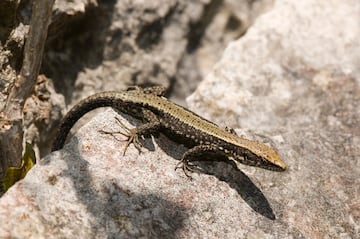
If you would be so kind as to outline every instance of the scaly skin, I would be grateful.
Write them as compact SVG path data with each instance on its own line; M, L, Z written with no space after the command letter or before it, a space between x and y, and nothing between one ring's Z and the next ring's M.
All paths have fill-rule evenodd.
M53 143L52 151L58 150L62 148L69 132L74 124L86 113L96 108L103 107L112 107L145 121L143 125L128 131L129 140L128 144L134 143L137 148L142 147L137 139L139 135L146 135L155 132L161 132L178 142L191 147L183 156L182 160L184 172L189 171L189 161L193 160L194 156L209 151L217 153L221 153L241 163L276 171L284 171L286 167L285 163L282 161L278 152L264 144L243 138L235 134L234 130L222 129L217 125L182 107L170 101L161 95L166 91L161 87L154 87L142 89L135 87L126 91L120 92L104 92L93 95L81 101L70 110L65 117L62 122Z

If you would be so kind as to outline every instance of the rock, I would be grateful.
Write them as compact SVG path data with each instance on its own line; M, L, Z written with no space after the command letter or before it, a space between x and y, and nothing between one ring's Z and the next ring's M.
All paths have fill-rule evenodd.
M258 224L256 236L268 233L276 238L311 238L358 238L360 221L360 143L360 87L360 46L359 3L355 1L344 1L340 4L335 1L308 1L277 1L271 11L260 17L243 38L229 45L221 60L189 99L190 108L222 125L241 127L243 132L254 132L268 137L274 141L288 166L288 170L283 174L262 175L258 169L254 174L260 182L281 187L277 190L278 208L274 210L280 213L276 226L263 219L249 222L245 230L253 233L249 228Z
M237 230L250 223L239 219L244 217L251 218L252 223L258 218L274 219L275 215L270 204L281 204L277 196L280 186L267 183L262 185L262 192L251 179L239 170L224 162L210 163L213 174L194 174L191 182L181 170L173 170L185 149L161 136L154 141L146 139L144 143L145 147L140 155L133 145L129 147L125 155L123 155L125 143L120 135L117 141L113 136L101 133L98 130L115 131L120 128L114 118L116 114L113 110L100 114L79 130L63 150L52 153L40 161L23 180L10 189L0 200L0 234L5 237L28 238L69 238L75 235L80 238L184 238L223 235L234 237L245 235ZM269 175L275 172L263 171L262 174ZM270 203L265 195L269 197Z
M185 97L191 93L209 70L219 57L227 43L245 32L254 19L272 3L268 0L259 1L253 3L246 0L238 1L229 0L223 1L191 1L167 0L145 1L141 0L131 1L111 1L78 0L74 1L55 1L53 21L49 28L49 37L47 47L44 53L43 70L47 76L53 80L56 91L64 95L68 109L82 99L94 93L107 90L124 90L130 85L148 85L159 84L169 88L172 100L181 104L185 103ZM47 130L40 132L41 141L50 142L53 137L52 131ZM40 141L41 156L46 155L49 151L48 145ZM31 139L27 141L38 142L38 139Z
M96 92L108 90L124 90L130 85L145 85L160 84L169 88L172 100L185 105L185 99L196 87L219 57L227 43L244 33L254 20L271 5L271 0L265 0L253 2L245 0L210 1L206 0L200 1L158 0L154 1L115 1L76 0L72 1L54 1L52 22L49 27L48 35L41 72L46 80L47 90L51 92L49 100L39 101L29 97L25 113L32 117L24 117L24 141L32 143L38 156L43 156L49 153L51 141L57 126L65 111L80 100ZM29 27L31 16L31 1L9 1L0 2L0 15L4 21L0 22L0 77L1 81L0 102L1 110L5 107L10 90L22 64L24 54L23 50ZM20 162L9 162L0 167L0 180L8 165L15 165ZM36 96L40 93L35 90L32 94ZM38 103L41 108L39 117ZM85 123L89 116L82 119Z
M132 145L123 157L124 142L115 140L112 136L101 134L98 130L116 130L120 127L114 121L116 114L111 110L99 115L79 130L63 150L50 154L31 170L25 179L15 185L0 200L0 235L5 237L28 238L67 238L76 235L80 238L270 238L357 238L360 230L360 128L360 88L360 47L359 4L356 0L338 1L285 0L276 1L272 9L260 17L241 39L229 45L222 58L189 100L190 108L223 126L234 127L239 134L273 145L280 152L289 169L281 173L240 165L234 166L225 162L206 162L199 164L206 169L204 174L193 174L194 179L190 182L180 170L173 170L185 149L161 135L154 140L146 138L141 155Z
M209 0L195 1L164 0L148 1L139 0L129 1L110 1L79 0L72 2L56 1L54 22L50 26L49 41L43 66L43 70L52 78L57 89L70 99L68 103L73 104L85 97L99 91L110 90L123 90L130 85L144 85L159 84L174 89L172 96L178 101L184 102L185 95L189 95L204 76L202 72L207 72L218 59L227 43L244 33L258 15L271 5L271 1L265 0L254 3L245 0L207 1Z

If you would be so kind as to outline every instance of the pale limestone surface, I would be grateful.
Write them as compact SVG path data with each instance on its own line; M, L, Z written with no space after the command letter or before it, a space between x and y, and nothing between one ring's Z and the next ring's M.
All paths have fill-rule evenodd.
M360 1L307 1L277 1L271 11L259 18L243 38L229 45L220 61L189 99L190 108L197 109L198 113L214 120L222 125L229 125L258 133L277 140L276 144L289 168L281 178L284 184L280 192L282 214L278 220L283 221L296 238L359 238L360 218L360 90L360 11ZM278 175L274 174L269 177L260 176L260 182L273 181ZM268 232L268 225L257 227L260 232Z
M273 174L278 176L277 182L260 182L252 169L246 174L224 162L210 163L209 174L194 174L191 182L181 170L173 170L185 149L161 136L154 141L150 139L144 140L145 147L140 155L133 145L123 157L124 142L120 136L116 141L112 136L101 133L97 130L115 130L120 129L114 118L116 114L112 109L93 119L80 130L65 148L46 157L30 171L26 178L8 191L0 200L0 218L3 223L0 228L0 235L18 238L72 238L74 234L81 238L184 238L245 237L246 231L242 229L261 220L281 229L285 230L280 220L274 220L275 214L282 214L280 194L282 174L264 170L257 173L269 177ZM254 226L252 230L258 230ZM273 208L279 210L274 212Z
M194 181L188 181L181 171L173 171L184 149L163 136L154 141L147 139L143 151L140 155L132 145L123 157L124 142L114 140L111 136L100 134L98 130L118 130L114 118L116 114L111 110L99 115L82 128L62 151L54 153L43 159L27 176L0 199L0 235L19 238L73 238L74 234L81 238L314 238L359 238L360 226L360 106L360 41L360 1L295 1L275 1L274 8L259 18L241 39L229 45L220 61L189 100L190 108L223 126L233 126L238 133L270 144L277 148L288 166L288 170L281 173L239 165L235 168L223 162L207 163L206 174L194 175Z

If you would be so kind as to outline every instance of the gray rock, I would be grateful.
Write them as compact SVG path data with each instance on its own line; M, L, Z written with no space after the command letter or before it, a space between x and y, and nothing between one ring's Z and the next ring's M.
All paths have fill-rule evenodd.
M360 24L359 3L355 1L275 1L274 8L259 18L241 39L229 45L220 61L189 100L190 107L200 114L224 126L234 127L239 134L270 144L277 148L288 166L288 170L281 173L240 165L236 167L225 162L208 162L200 163L206 173L193 175L194 180L189 181L180 170L173 171L184 149L162 135L154 140L146 138L141 155L132 145L123 157L124 142L116 140L111 136L102 134L97 130L115 130L120 129L113 118L117 115L111 110L99 115L78 131L65 148L46 157L21 181L8 191L0 200L0 235L5 237L26 238L67 238L76 236L80 238L321 238L359 238L360 222L360 106L360 58Z
M64 95L66 100L65 105L72 106L82 99L96 92L108 90L124 90L130 85L146 85L159 84L169 88L172 100L185 105L185 96L189 95L203 78L204 72L208 72L220 56L228 42L244 33L258 15L271 5L271 1L267 0L257 1L253 3L246 0L206 1L157 0L147 1L140 0L132 1L111 1L78 0L74 1L55 1L53 22L50 26L48 44L44 54L43 69L47 77L53 80L56 91ZM53 138L53 131L41 127L28 136L39 134L38 138L30 137L26 139L34 143L39 142L42 157L50 151L47 143ZM58 118L49 120L52 127L62 117L58 112ZM41 126L42 122L31 120L29 124ZM29 110L37 112L38 108L30 108ZM84 121L89 120L86 116Z
M256 132L271 138L282 155L289 168L285 173L266 176L256 170L255 176L262 183L276 186L277 207L279 227L260 219L248 224L246 230L258 224L257 230L262 233L268 233L277 238L287 237L288 233L296 238L359 238L360 210L360 106L360 64L360 27L359 2L355 1L309 1L277 1L273 10L259 18L243 38L229 45L222 59L189 99L190 108L196 109L199 114L215 120L220 124L236 127L242 126L242 131Z
M226 236L232 237L245 236L244 231L238 231L250 222L240 218L251 218L252 223L259 219L269 221L275 217L271 204L281 199L276 196L280 189L279 185L263 184L261 191L249 177L239 170L224 162L213 163L209 162L209 174L193 174L193 181L189 180L181 170L174 170L185 148L177 145L162 135L155 140L147 139L143 142L145 147L140 155L132 144L123 156L125 142L121 135L116 141L113 136L101 133L97 130L111 130L116 131L119 127L114 118L116 114L112 109L107 112L96 117L79 130L63 150L51 154L40 161L23 180L10 189L0 200L0 234L5 237L26 238L72 238L75 234L79 238L190 238ZM262 174L270 176L273 172L263 170Z
M99 91L110 90L122 90L130 85L159 84L174 89L172 97L184 103L185 96L189 95L203 78L202 72L208 72L220 56L228 42L243 34L258 15L271 5L271 0L265 0L253 2L245 0L210 1L206 0L198 1L165 0L147 1L140 0L126 1L110 1L79 0L75 1L56 1L54 9L55 16L53 23L50 27L50 38L44 61L44 71L53 79L58 90L68 98L67 103L74 104L80 99Z

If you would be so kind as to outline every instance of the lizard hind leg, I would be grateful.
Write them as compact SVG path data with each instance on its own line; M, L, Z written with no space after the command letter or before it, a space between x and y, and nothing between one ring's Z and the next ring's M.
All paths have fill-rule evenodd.
M142 145L139 140L138 132L137 128L131 128L131 129L124 124L119 118L115 117L115 118L117 122L125 132L121 131L108 131L100 130L100 132L105 134L109 134L113 136L115 134L119 134L124 136L127 137L127 142L125 146L123 155L125 155L126 152L130 144L133 143L135 147L139 152L140 154L142 146Z
M144 146L140 143L139 138L139 136L149 135L150 134L157 131L161 124L157 117L152 111L148 110L142 109L141 114L142 112L142 118L146 119L148 122L131 129L125 125L124 124L120 119L116 117L115 119L116 119L118 123L125 132L121 131L115 132L111 132L101 131L104 133L113 135L116 134L120 134L127 137L127 142L125 146L124 153L123 152L124 156L126 152L131 143L133 143L136 149L141 153L141 148Z
M159 85L160 86L154 86L143 88L142 88L138 86L131 86L127 88L127 91L141 91L142 93L155 95L158 96L164 96L167 90L168 89L164 87Z
M225 128L225 132L226 131L234 135L237 135L238 137L238 135L234 129L226 126Z

